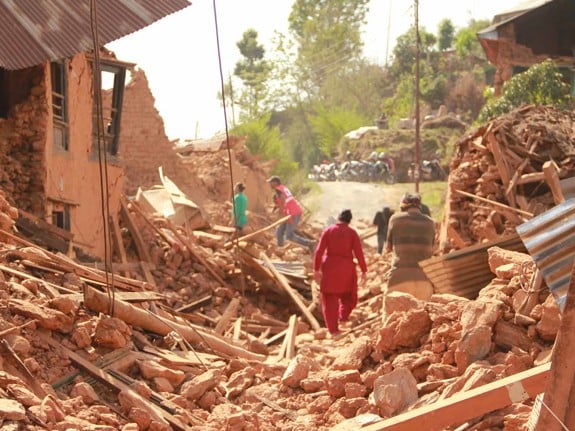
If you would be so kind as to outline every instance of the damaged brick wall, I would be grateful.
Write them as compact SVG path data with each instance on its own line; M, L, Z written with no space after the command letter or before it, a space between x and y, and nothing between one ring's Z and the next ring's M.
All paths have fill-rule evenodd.
M177 155L173 150L173 145L166 135L163 120L154 105L155 99L149 87L148 81L144 71L136 70L132 72L132 80L126 85L122 115L121 133L119 154L124 163L126 176L125 189L126 195L135 195L139 186L145 189L161 184L157 168L162 165L164 174L177 184L179 188L193 200L202 200L198 193L200 189L194 178L180 161Z
M48 109L44 76L45 72L44 66L40 66L12 72L3 71L2 99L6 102L6 118L0 118L0 188L6 193L8 200L22 209L29 212L39 214L43 213L45 208L45 197L44 180L46 176L45 156L44 151L48 119Z

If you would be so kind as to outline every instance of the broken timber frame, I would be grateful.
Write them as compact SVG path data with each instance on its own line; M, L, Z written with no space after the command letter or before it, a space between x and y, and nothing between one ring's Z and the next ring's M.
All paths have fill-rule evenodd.
M266 266L270 271L283 289L292 299L298 307L302 312L314 330L318 330L321 326L296 292L291 287L288 282L286 278L283 274L279 273L265 253L262 252L260 255Z
M440 431L450 426L464 423L471 419L505 407L515 403L533 399L544 390L550 375L551 364L547 363L485 385L452 396L429 405L418 408L396 416L361 428L361 431L411 431L419 429L429 431ZM550 431L546 427L544 431Z

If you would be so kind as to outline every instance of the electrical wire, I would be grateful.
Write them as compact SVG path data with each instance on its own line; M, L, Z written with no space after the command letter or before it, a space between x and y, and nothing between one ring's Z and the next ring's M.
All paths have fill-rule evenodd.
M219 34L219 30L217 13L216 0L213 0L213 13L215 29L216 42L216 46L221 86L222 103L226 138L226 148L228 156L228 164L230 184L233 197L234 185L234 181L230 143L229 129L228 124L226 104L225 80L222 65L222 61ZM239 258L239 235L235 234L233 239L236 251L235 262L236 265L241 268L241 261ZM235 199L232 199L232 213L234 222L237 213L236 210ZM242 285L242 296L244 293L244 281L242 277L241 281Z
M107 154L107 149L102 145L103 137L103 111L102 107L100 50L98 31L97 0L90 0L90 22L93 50L93 88L96 111L97 146L98 154L100 181L101 211L103 226L105 271L106 291L109 301L109 315L114 316L115 295L114 278L112 267L110 232L109 227L110 215L108 185ZM109 276L111 272L111 281Z

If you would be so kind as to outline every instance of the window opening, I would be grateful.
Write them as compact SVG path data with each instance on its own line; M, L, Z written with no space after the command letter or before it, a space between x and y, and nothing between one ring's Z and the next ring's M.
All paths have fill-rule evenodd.
M109 155L114 156L118 153L122 107L126 74L126 67L114 64L109 64L102 62L101 67L102 96L103 130L102 132L104 141L105 149ZM93 111L94 125L93 129L94 133L93 140L95 146L97 147L97 137L98 139L96 99L94 97L94 107Z
M70 206L66 204L62 204L53 208L52 213L52 224L58 227L67 231L70 231L71 222L70 221Z
M68 151L69 147L68 107L67 106L68 99L66 65L65 61L59 62L51 62L51 68L52 100L53 128L53 142L56 149Z

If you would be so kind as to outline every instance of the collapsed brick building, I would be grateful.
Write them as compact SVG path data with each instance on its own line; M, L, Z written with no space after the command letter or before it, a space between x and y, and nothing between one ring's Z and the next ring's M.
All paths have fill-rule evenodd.
M486 54L488 61L494 65L496 69L493 86L496 94L500 96L503 84L514 75L527 69L531 66L551 58L564 75L566 82L573 84L573 67L575 63L575 53L572 49L575 45L575 33L573 29L573 21L575 14L575 6L570 0L529 0L524 1L504 12L495 16L492 25L478 33L479 40Z
M26 213L28 225L51 225L62 230L61 235L68 240L58 246L63 250L74 242L89 254L103 256L105 223L94 215L100 213L104 201L113 215L118 213L125 175L120 156L122 112L125 77L130 64L119 61L103 49L95 62L90 21L92 11L87 3L66 2L66 8L40 3L31 2L19 6L1 5L2 37L0 65L0 146L2 153L0 184L8 199ZM184 0L172 0L158 4L152 1L139 0L137 7L133 8L105 0L100 2L101 14L96 22L102 44L126 35L190 4ZM100 106L96 82L107 79L113 84L106 106ZM40 37L22 23L30 22L42 33ZM100 73L99 81L94 79L96 64Z
M443 229L447 259L484 243L489 280L475 287L469 299L452 289L480 269L462 264L448 269L456 279L436 278L436 295L428 302L417 301L407 295L383 295L382 288L390 263L374 255L369 258L369 282L359 293L359 305L352 315L352 325L340 339L328 339L319 322L317 292L309 282L310 253L297 247L276 248L269 229L235 244L226 240L226 226L218 226L230 215L224 199L230 191L227 176L229 164L256 189L263 183L265 169L245 151L239 138L230 161L225 147L197 153L185 145L176 151L166 137L143 73L135 70L126 91L121 124L130 124L129 133L120 135L129 145L118 147L118 156L125 152L123 187L132 195L138 188L156 185L157 155L146 150L146 139L153 139L162 157L163 170L194 198L210 207L211 229L189 231L154 213L146 213L135 200L124 206L123 230L116 247L124 249L125 259L108 272L35 245L12 229L20 211L5 198L0 199L0 335L0 426L7 429L150 430L333 430L464 429L524 430L537 412L535 399L550 378L550 358L561 324L561 312L546 285L536 277L535 262L526 252L509 251L492 243L525 221L552 208L562 197L561 181L573 173L573 114L529 106L479 128L458 143ZM214 203L200 200L207 193L222 198ZM41 190L33 202L47 203ZM141 183L134 181L129 169L141 176ZM81 55L76 61L83 66L90 62ZM146 117L144 130L133 126Z

